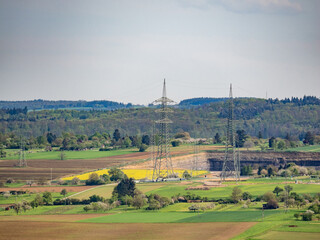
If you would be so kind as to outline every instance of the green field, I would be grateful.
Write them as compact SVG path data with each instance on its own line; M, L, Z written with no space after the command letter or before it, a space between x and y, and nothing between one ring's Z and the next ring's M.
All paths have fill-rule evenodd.
M299 239L303 238L308 239L318 239L320 235L319 221L305 222L294 218L294 213L302 213L308 208L308 204L304 209L289 208L288 212L284 213L283 203L279 203L281 208L274 210L266 210L262 211L262 206L263 202L252 202L247 208L243 208L243 204L220 204L216 202L214 208L209 210L192 212L187 209L194 203L177 203L155 211L146 210L147 205L140 209L122 205L107 211L95 211L91 210L87 212L83 210L84 205L43 206L21 213L21 215L30 215L30 217L36 215L63 215L68 216L99 214L88 217L73 220L83 224L87 223L94 224L106 223L111 224L139 224L150 223L155 224L159 223L182 224L216 223L221 222L226 223L234 222L238 223L249 222L255 223L255 225L233 238L234 240L257 239ZM139 183L135 186L147 195L151 193L156 193L162 196L170 197L178 194L182 195L187 194L199 195L211 199L229 198L234 187L239 186L243 192L247 191L254 196L262 195L266 192L271 191L277 186L284 188L286 182L294 180L283 178L261 178L259 179L250 179L237 184L230 182L220 187L213 187L208 190L185 190L190 186L197 186L204 183L198 180L194 180L187 182L169 182ZM74 194L68 193L73 198L83 199L95 194L109 199L116 184L110 184L92 188L81 193ZM292 191L299 194L306 193L313 195L320 192L320 185L314 184L289 184L293 187ZM0 204L11 203L25 199L29 201L33 199L36 194L24 194L16 197L12 195L7 199L0 195ZM0 217L11 216L16 216L14 210L0 211ZM53 193L53 199L63 197L58 193ZM308 178L300 178L299 180L308 181ZM201 205L205 205L210 203L197 203ZM289 225L295 225L298 227L289 227Z
M1 194L0 197L0 204L13 204L13 203L25 200L28 201L32 201L35 197L38 194L32 193L25 193L27 194L12 195L7 198L5 197ZM56 192L51 192L53 201L56 199L61 198L59 199L63 198L63 196ZM70 192L65 196L69 196L73 194L75 193Z
M170 197L179 194L183 195L188 194L193 194L198 195L202 197L208 197L209 199L213 199L228 198L231 194L232 190L235 186L239 186L243 192L249 192L254 196L258 196L263 194L269 191L273 191L276 186L283 188L286 184L281 183L281 184L272 183L270 184L261 184L257 185L257 184L246 185L246 183L241 183L237 185L236 184L232 185L231 184L224 187L216 187L209 190L185 190L189 185L176 185L169 183L166 185L157 189L153 190L147 193L154 193L158 194L162 196ZM307 193L314 194L320 192L320 185L298 184L289 184L293 187L293 191L299 194Z
M109 151L100 151L97 149L93 150L79 151L64 151L65 155L65 159L94 159L98 158L115 156L119 155L135 153L139 150L135 148L130 148L132 149L125 149ZM59 160L60 158L60 151L55 151L35 150L30 150L32 151L27 151L26 156L27 159L44 159ZM6 150L8 155L5 159L8 160L15 160L19 159L19 151L17 150Z
M305 146L294 148L289 148L284 151L295 152L320 152L320 145L311 145L309 146Z
M86 199L95 194L101 196L105 198L111 198L113 189L114 189L115 185L113 184L108 184L110 185L105 185L96 187L72 196L74 198L82 199ZM165 183L142 183L136 185L138 189L144 193L147 193L151 191L161 187L165 185Z

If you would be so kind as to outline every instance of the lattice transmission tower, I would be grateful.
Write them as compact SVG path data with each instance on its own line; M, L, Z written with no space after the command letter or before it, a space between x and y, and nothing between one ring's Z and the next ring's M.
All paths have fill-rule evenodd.
M157 142L154 142L155 146L153 157L153 175L151 179L156 180L160 178L168 178L175 175L174 174L171 158L170 149L170 144L169 131L168 127L172 122L168 117L168 113L174 111L170 108L168 108L168 104L175 102L167 97L166 88L166 83L164 78L163 90L162 97L154 101L155 104L160 104L160 108L155 111L160 114L160 119L155 121L155 131L158 136Z
M21 167L27 167L27 164L25 150L25 144L22 137L21 136L20 143L20 154L18 166Z
M235 136L234 123L234 106L233 101L232 84L230 84L230 89L228 105L228 110L227 131L226 138L225 155L222 169L221 178L222 183L228 177L234 177L236 181L240 180L240 154L236 152Z

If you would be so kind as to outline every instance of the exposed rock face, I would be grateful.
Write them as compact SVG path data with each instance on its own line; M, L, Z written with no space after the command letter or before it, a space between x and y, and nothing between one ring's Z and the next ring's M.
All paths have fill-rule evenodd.
M240 166L246 165L250 165L257 164L260 166L266 166L270 164L276 166L283 165L287 163L292 162L300 166L312 166L318 169L320 168L320 153L302 152L281 152L283 153L275 152L241 152L240 157ZM209 169L207 170L214 171L221 171L224 158L224 152L207 152L207 160L209 163Z

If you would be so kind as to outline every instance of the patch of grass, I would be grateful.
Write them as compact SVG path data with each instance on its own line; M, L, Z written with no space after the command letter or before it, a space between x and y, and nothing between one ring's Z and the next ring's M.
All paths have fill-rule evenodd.
M12 204L16 202L19 202L24 200L29 201L29 202L33 200L37 194L35 193L28 193L26 194L16 195L12 195L7 198L6 198L2 195L0 195L0 204ZM56 192L51 192L53 201L58 198L63 198L63 196ZM69 192L68 192L66 196L69 196L75 193ZM42 196L42 193L39 194Z
M284 224L272 230L276 231L293 232L313 232L320 233L320 222L309 222L297 221L293 221L287 224ZM289 225L295 225L298 227L289 227Z
M293 152L320 152L320 145L311 145L309 146L303 146L295 148L289 148L284 151Z
M162 196L170 197L179 194L183 195L188 194L193 194L198 195L202 197L207 197L210 199L218 199L222 198L224 199L230 197L233 187L237 186L244 192L248 192L255 196L263 195L265 193L269 191L273 191L276 186L283 188L287 184L274 184L276 183L268 184L256 184L248 185L241 183L237 185L230 184L224 187L220 187L212 188L209 190L186 190L187 185L175 184L170 183L159 188L151 191L148 193L154 193L158 194ZM306 193L314 194L319 192L319 186L310 184L289 184L293 187L293 191L299 194Z
M14 188L19 187L21 187L27 184L24 182L15 182L13 183L5 183L4 186L7 187Z
M191 216L197 215L196 213L182 212L165 212L167 213L156 211L152 211L150 212L136 212L120 213L101 217L82 220L78 221L81 222L104 223L170 223L177 222L183 218L187 218Z
M138 152L138 149L134 148L130 149L124 149L109 151L100 151L97 149L93 150L79 151L64 151L65 155L66 155L65 159L94 159L98 158L116 156L118 155L129 154L133 153ZM31 150L26 153L26 158L29 159L44 159L59 160L60 158L60 151L54 151L48 152L44 150ZM16 152L12 151L6 159L9 160L15 160L19 159L19 154Z
M113 185L105 185L88 190L82 193L76 194L78 195L73 196L73 198L82 199L86 199L95 194L101 196L105 198L111 198L113 189L117 185L112 184ZM141 191L144 193L146 193L161 187L162 185L163 187L163 183L143 183L139 184L136 184L136 187Z
M55 208L58 208L62 206L40 206L40 207L29 210L28 211L19 213L19 215L41 215L46 213L44 212L50 211L54 211ZM13 216L17 215L15 211L12 209L8 211L4 211L0 212L0 216Z
M299 240L303 239L308 240L317 240L319 239L319 235L318 233L296 232L282 232L274 231L270 231L265 234L257 237L253 239L266 240L275 240L273 239L282 240L289 240L287 239L294 240Z
M188 218L182 219L177 222L231 222L252 222L261 221L262 219L262 212L260 211L224 211L222 212L218 211L214 211L212 212L208 212L201 214L201 213L197 216L193 216ZM276 210L270 210L264 212L265 217L269 216L270 215L276 214L279 212Z

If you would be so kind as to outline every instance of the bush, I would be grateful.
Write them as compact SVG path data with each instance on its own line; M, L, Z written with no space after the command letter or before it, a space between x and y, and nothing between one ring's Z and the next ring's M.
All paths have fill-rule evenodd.
M306 212L302 214L302 220L305 221L312 221L312 215L315 213L313 211L309 210L306 211Z
M108 171L110 178L111 181L116 181L128 178L120 169L116 168L113 168Z
M145 144L141 144L139 150L139 152L145 152L147 150L148 146Z
M99 202L100 200L100 202L104 201L104 198L98 195L95 194L89 197L90 202Z
M300 216L300 214L299 213L295 213L294 216L297 220Z
M276 198L274 194L275 193L269 192L268 192L264 194L262 199L266 202L268 202L270 200L275 200Z
M182 143L178 140L173 140L171 143L173 147L176 147L180 145Z
M312 211L316 214L320 214L320 203L318 202L314 202L308 209Z
M134 197L135 185L135 183L133 179L131 178L129 179L122 179L119 184L115 187L112 194L115 195L115 194L120 198L127 195L133 197Z
M78 177L74 177L71 181L71 184L74 185L78 185L80 183L80 179Z
M252 199L252 195L248 192L244 192L243 195L242 199L243 197L243 201L244 200Z
M197 204L193 204L188 208L190 211L194 211L194 212L199 210L200 208L201 207Z
M99 185L104 184L104 181L101 179L100 178L98 174L96 173L91 173L88 180L85 181L86 185Z
M275 199L271 199L267 202L268 203L264 205L264 208L267 209L275 209L279 208L279 206L276 200Z
M183 178L187 179L191 179L191 176L187 170L185 170L182 175Z

